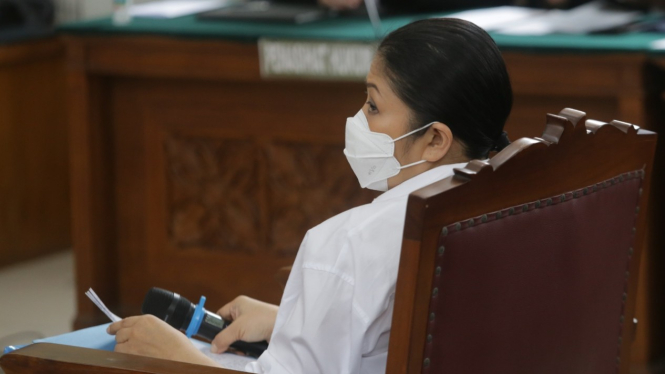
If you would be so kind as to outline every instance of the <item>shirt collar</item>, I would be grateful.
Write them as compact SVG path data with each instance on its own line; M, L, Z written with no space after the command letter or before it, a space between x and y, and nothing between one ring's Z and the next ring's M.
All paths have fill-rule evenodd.
M454 175L453 169L458 168L463 168L468 162L454 164L442 165L422 173L407 180L378 196L373 202L379 202L406 196L415 191L433 183L448 177Z

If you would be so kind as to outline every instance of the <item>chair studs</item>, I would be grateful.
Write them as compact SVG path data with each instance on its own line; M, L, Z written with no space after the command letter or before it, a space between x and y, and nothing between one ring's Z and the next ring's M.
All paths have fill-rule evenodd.
M640 206L636 207L635 212L637 214L639 214L640 208L638 207Z
M433 338L434 337L430 334L428 334L426 340L427 338L427 342L430 343L432 342Z
M620 323L623 323L624 321L624 315L621 315L620 318ZM430 320L432 320L432 318L433 312L431 316L430 315Z
M445 248L443 245L439 247L438 250L438 255L441 256L442 256L445 250Z
M481 223L486 223L488 219L488 218L487 214L483 214L481 217Z
M622 297L622 301L625 302L627 298L627 293L623 293Z
M594 191L592 192L597 192L598 190L598 186L596 185L594 185L592 189Z
M546 201L546 205L548 206L552 205L553 201L552 198L548 198Z
M455 227L456 231L460 231L462 226L461 225L460 221L459 223L458 221L455 225Z
M522 212L524 212L528 211L528 204L524 204L522 208Z
M566 198L565 195L566 194L562 194L560 197L560 202L564 202Z
M535 208L540 208L541 206L541 201L539 200L535 202Z
M512 206L509 210L508 214L511 215L513 215L515 210Z
M433 287L432 293L432 297L436 297L438 294L438 289L436 286L434 289Z
M443 227L441 231L441 235L443 236L447 236L448 232L448 228L447 227Z
M618 355L616 359L617 364L619 364L621 361L620 357Z
M442 270L440 266L437 266L435 270L435 275L438 276L441 274Z
M628 251L629 255L632 256L634 251L632 247L630 247Z
M636 229L634 226L632 229L632 233L635 234L636 233Z
M435 313L433 312L432 313L431 312L429 316L429 320L430 322L434 321L435 317ZM622 318L623 320L623 315Z
M425 358L423 362L423 366L425 367L429 367L430 363L430 359L429 358Z
M639 196L641 196L643 192L643 190L641 187L638 192Z
M624 175L622 175L619 177L619 181L622 182L624 181Z
M630 272L628 271L626 271L625 275L625 279L628 279L630 275Z
M618 345L621 346L622 344L622 340L623 342L622 337L619 337L618 340Z
M496 213L496 219L501 219L502 217L502 213L503 212L499 211L497 212Z

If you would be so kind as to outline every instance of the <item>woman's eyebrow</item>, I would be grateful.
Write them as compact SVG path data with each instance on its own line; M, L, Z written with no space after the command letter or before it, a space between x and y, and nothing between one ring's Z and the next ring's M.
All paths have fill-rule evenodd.
M376 85L376 84L370 82L366 82L366 87L368 88L372 88L376 89L377 93L379 93L380 96L380 92L377 86Z

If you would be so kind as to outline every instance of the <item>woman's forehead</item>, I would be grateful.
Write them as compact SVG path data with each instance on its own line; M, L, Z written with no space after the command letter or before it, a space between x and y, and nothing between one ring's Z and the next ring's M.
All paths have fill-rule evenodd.
M375 57L372 61L366 80L368 82L377 83L374 81L379 80L383 80L384 73L383 70L383 64L380 58Z
M368 88L375 88L380 94L383 98L388 98L392 96L395 96L390 85L384 69L383 62L379 58L375 58L372 63L368 74L366 78L366 84Z
M410 111L404 102L403 102L393 89L393 87L384 67L383 61L379 58L375 58L372 63L371 67L366 79L366 84L368 93L372 93L372 97L379 105L381 110L385 113L390 113L402 115L404 114L409 115Z

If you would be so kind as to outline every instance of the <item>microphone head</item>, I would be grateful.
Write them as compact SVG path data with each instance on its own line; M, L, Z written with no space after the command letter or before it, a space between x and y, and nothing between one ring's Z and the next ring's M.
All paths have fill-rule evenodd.
M189 300L173 292L154 287L149 290L144 299L141 310L143 314L151 314L163 320L176 329L186 329L192 317L195 307Z

